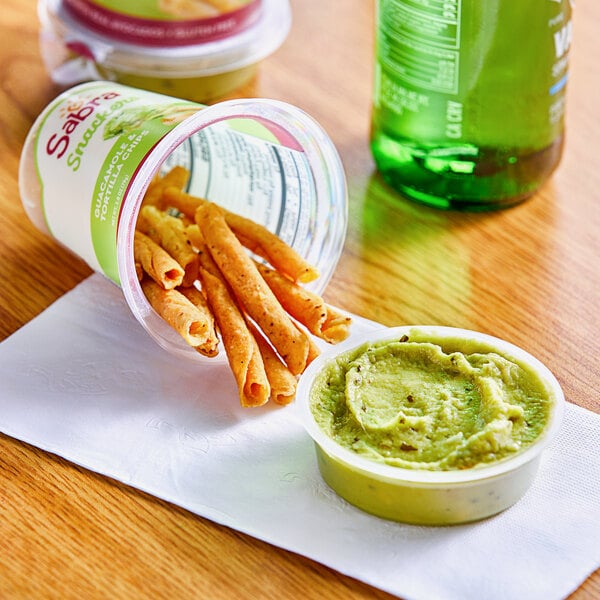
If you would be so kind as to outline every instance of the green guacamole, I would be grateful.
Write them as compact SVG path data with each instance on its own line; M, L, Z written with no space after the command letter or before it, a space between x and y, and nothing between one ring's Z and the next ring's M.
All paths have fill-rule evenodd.
M327 364L317 377L311 391L311 410L319 426L337 443L366 458L398 467L439 471L471 468L486 465L513 455L530 445L540 434L548 422L553 400L544 383L531 368L477 341L457 339L447 340L403 336L400 340L365 345L344 354Z

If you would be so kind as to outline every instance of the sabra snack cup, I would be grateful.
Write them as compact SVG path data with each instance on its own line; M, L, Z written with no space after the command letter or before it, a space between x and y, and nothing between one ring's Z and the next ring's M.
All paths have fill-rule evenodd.
M116 0L39 0L38 11L41 24L40 41L42 57L51 76L57 84L69 86L89 80L110 80L132 86L199 102L214 100L241 86L254 75L260 62L280 46L288 34L291 24L291 13L288 0L141 0L134 3L120 2Z
M206 107L192 102L107 82L92 82L79 85L56 98L38 117L25 142L20 162L19 183L23 206L33 223L121 287L133 314L160 345L173 353L203 360L177 333L152 310L141 289L135 270L133 243L135 227L143 196L153 177L178 165L187 168L191 174L185 191L211 201L267 227L318 269L321 277L305 286L319 294L326 287L337 262L344 242L347 220L347 198L345 178L339 155L329 137L315 121L300 109L282 102L263 99L232 100Z

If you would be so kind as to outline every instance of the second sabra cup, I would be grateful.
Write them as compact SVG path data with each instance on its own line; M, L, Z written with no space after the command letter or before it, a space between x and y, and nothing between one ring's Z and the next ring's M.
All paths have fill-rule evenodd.
M288 0L197 0L193 3L174 0L137 0L133 3L114 0L38 0L41 56L53 81L62 86L71 86L88 80L108 80L143 89L204 103L220 98L250 81L258 70L261 61L278 49L290 32L292 17Z

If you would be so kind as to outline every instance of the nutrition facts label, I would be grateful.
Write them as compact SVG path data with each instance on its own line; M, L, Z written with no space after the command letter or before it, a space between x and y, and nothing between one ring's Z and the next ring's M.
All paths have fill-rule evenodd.
M381 15L379 49L379 59L382 65L396 77L408 84L429 90L456 94L458 90L461 0L384 0Z
M312 216L311 211L315 191L310 169L304 153L238 132L228 127L227 122L220 122L201 130L192 136L169 156L162 168L166 170L177 164L187 167L191 173L188 191L194 195L205 198L264 225L289 244L295 246L299 240L309 239Z

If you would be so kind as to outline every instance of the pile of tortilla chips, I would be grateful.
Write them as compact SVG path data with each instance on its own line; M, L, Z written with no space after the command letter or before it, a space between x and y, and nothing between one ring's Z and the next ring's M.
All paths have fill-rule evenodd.
M325 303L320 296L301 286L317 278L318 271L282 240L259 224L228 211L209 201L189 195L183 191L190 174L185 168L175 167L163 176L156 176L146 193L138 218L134 241L134 255L138 277L145 295L156 312L178 332L189 345L205 356L215 357L222 343L238 386L241 406L261 406L270 399L279 404L288 404L295 396L297 378L320 351L311 336L316 336L330 343L340 342L348 336L351 319Z

